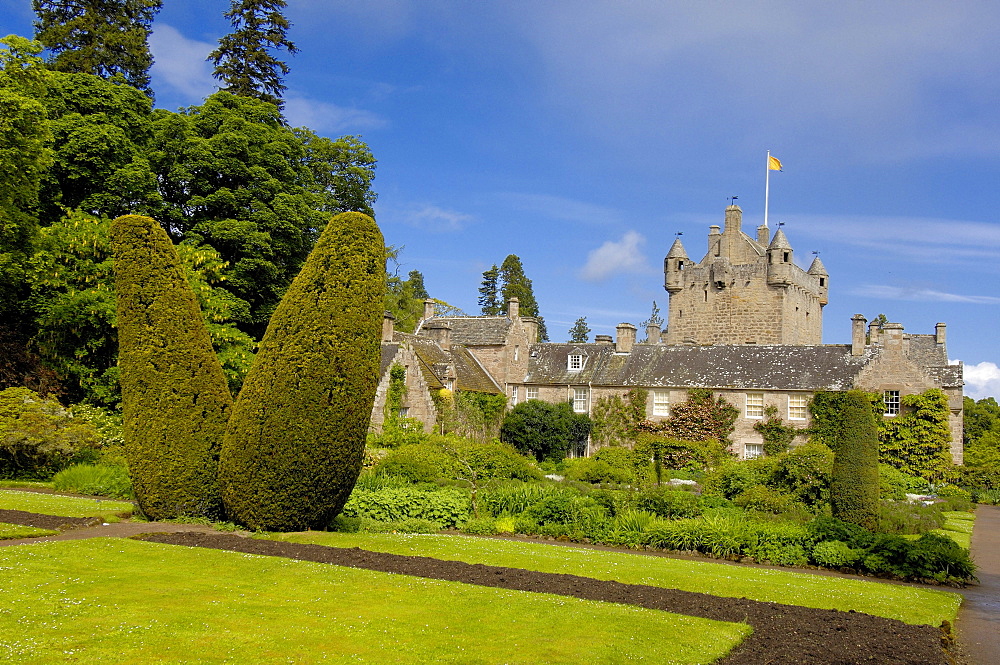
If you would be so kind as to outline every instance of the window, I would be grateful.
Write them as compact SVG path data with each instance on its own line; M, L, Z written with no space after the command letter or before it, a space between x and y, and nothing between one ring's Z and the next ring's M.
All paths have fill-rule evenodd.
M513 359L515 362L519 360L519 348L521 348L517 345L515 345L514 350L514 355Z
M584 359L583 355L579 354L572 354L568 356L568 364L567 366L568 370L573 371L582 370L584 363Z
M454 380L450 379L446 379L445 383L445 387L449 390L454 390Z
M409 407L400 407L398 411L399 416L404 418L408 416L408 413Z
M526 400L538 399L538 387L526 387Z
M657 416L670 416L669 401L669 391L653 391L653 404L652 415Z
M790 395L788 399L788 418L791 420L803 420L807 419L808 410L807 406L808 400L805 395Z
M744 459L751 459L761 457L764 455L763 444L744 444Z
M888 390L884 392L884 401L886 406L885 415L888 416L894 416L900 414L900 391L896 390Z
M588 404L588 388L573 388L573 411L579 413L586 413Z
M518 404L519 392L519 387L515 385L511 387L511 406L515 406Z
M764 414L764 393L747 393L746 398L746 403L745 418L763 418Z

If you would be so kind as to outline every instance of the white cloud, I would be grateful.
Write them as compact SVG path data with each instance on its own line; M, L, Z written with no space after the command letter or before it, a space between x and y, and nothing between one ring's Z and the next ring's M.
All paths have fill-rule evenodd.
M376 114L362 109L342 107L332 103L319 101L291 93L285 97L284 113L290 125L296 127L308 127L318 133L342 133L382 127L386 125L386 121Z
M1000 367L992 362L985 361L975 365L964 365L964 378L966 383L964 391L966 395L976 400L991 396L1000 398Z
M430 204L415 204L407 207L386 209L376 204L376 211L380 220L387 218L392 221L397 221L429 232L451 232L460 231L475 220L474 216L456 211L446 209Z
M1000 297L975 295L954 294L927 289L896 287L881 285L862 285L851 290L852 295L882 299L930 302L945 302L984 305L1000 305Z
M602 281L617 273L638 273L643 274L651 272L646 259L639 247L645 243L645 238L640 234L634 231L627 231L620 241L608 241L588 254L588 261L579 273L582 279L593 282Z
M217 84L212 75L212 65L205 59L218 44L188 39L172 26L157 22L149 38L150 49L154 57L154 62L151 72L193 103L198 103L216 90Z

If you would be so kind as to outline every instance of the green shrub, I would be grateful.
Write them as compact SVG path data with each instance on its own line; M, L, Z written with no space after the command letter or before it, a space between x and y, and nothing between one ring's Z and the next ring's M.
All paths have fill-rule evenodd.
M41 397L27 388L11 387L0 392L0 478L48 479L56 472L76 462L93 461L98 457L99 436L97 430L88 422L75 416L72 411L64 408L54 399Z
M327 530L332 532L351 533L356 533L361 530L362 518L354 517L350 517L340 514L334 518L328 526Z
M359 212L334 215L273 314L226 428L219 466L219 477L227 513L232 519L253 528L282 531L324 527L341 511L359 475L379 372L382 299L385 291L384 240L373 220Z
M837 540L828 540L816 544L812 551L812 559L815 564L819 566L837 569L854 565L858 560L860 555L858 551L851 548L845 542Z
M493 518L474 518L465 523L461 528L461 531L470 535L485 536L497 535L501 532L497 525L497 521Z
M790 509L793 503L794 499L786 493L761 485L756 485L744 491L731 500L734 505L745 510L776 514L782 513Z
M167 519L182 516L220 517L222 510L217 474L217 461L224 430L233 406L228 384L213 347L196 297L183 272L176 251L164 230L152 218L130 215L113 220L110 233L114 259L124 446L137 502L142 513L152 519Z
M565 457L569 451L580 447L585 444L591 427L591 421L586 414L575 413L570 402L553 404L539 400L533 399L518 404L505 416L500 433L501 440L519 451L532 454L539 460L559 461Z
M438 446L431 443L421 443L401 447L393 450L375 466L373 470L375 474L404 478L412 483L431 482L439 478L452 476L454 472L455 462Z
M778 488L786 490L805 505L815 509L829 503L829 492L834 456L833 451L824 444L811 442L804 445L796 447L778 456L776 461L777 467L769 482Z
M929 578L941 582L946 582L953 579L966 580L975 578L976 567L969 557L969 552L958 545L949 537L934 533L926 533L919 538L907 554L905 562L905 578Z
M581 496L569 490L556 493L550 493L528 509L527 515L540 525L557 524L572 524L578 521L582 512L586 509L600 506L594 499Z
M760 458L751 460L731 460L722 465L705 475L704 488L707 493L718 495L730 500L752 487L766 484L771 478L775 469L775 458Z
M657 516L670 519L697 517L702 511L699 502L699 497L688 491L671 489L663 487L653 487L642 490L638 495L636 501L637 508L647 511Z
M813 541L818 542L829 540L838 540L849 543L854 548L864 537L872 535L867 530L855 524L847 522L831 516L818 516L805 525Z
M58 472L53 478L53 489L88 495L99 496L129 500L134 499L132 484L127 468L123 466L77 464Z
M450 435L436 438L436 443L452 460L451 478L472 482L493 479L519 480L523 481L540 480L543 474L533 460L519 453L510 445L496 441L485 443L479 443Z
M369 491L355 490L343 509L343 514L348 517L360 517L385 522L396 522L410 518L416 518L431 521L441 528L454 528L468 521L470 514L470 501L468 493L458 488L444 488L428 491L410 487Z
M878 497L879 489L878 466L878 436L870 401L864 392L854 390L846 392L841 411L841 426L836 444L830 492L832 513L835 517L871 529L876 528L878 517Z
M389 522L385 522L363 518L360 521L359 531L369 533L400 533L429 534L438 533L441 528L439 524L431 520L427 520L418 518L406 518L401 520Z
M981 490L973 493L975 502L987 505L1000 505L1000 489L990 489L988 490Z
M494 516L525 514L535 504L550 495L568 493L574 496L579 494L556 484L525 483L517 481L493 483L480 494L480 504Z
M936 505L927 506L903 501L899 502L882 502L879 509L878 531L891 534L918 534L940 528L944 525L945 517L940 506Z
M930 486L925 479L907 474L888 464L879 464L879 472L880 494L882 500L897 501L902 501L906 499L906 494L926 494L930 492Z
M636 477L635 469L630 468L622 469L595 457L571 459L566 461L565 474L567 478L590 483L600 483L621 485L634 482Z

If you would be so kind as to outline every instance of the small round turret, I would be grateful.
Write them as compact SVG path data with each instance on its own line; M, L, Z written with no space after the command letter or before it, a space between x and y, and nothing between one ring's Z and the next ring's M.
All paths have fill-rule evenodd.
M786 286L791 283L791 271L793 251L783 231L779 228L775 233L767 250L768 261L767 272L769 285Z
M683 271L689 262L688 257L680 240L680 238L676 238L667 255L664 260L664 289L670 293L674 293L680 291L683 287Z
M813 261L807 273L818 279L819 287L819 301L821 306L825 306L828 302L829 276L824 266L817 255Z

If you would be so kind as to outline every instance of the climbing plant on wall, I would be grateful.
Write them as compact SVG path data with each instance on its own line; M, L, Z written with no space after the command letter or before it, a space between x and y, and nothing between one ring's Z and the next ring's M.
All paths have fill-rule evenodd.
M940 479L950 465L949 447L950 438L948 397L939 389L933 389L920 394L903 396L901 400L902 412L898 416L886 420L880 436L879 461L891 465L908 474L922 477L933 482Z

